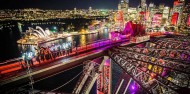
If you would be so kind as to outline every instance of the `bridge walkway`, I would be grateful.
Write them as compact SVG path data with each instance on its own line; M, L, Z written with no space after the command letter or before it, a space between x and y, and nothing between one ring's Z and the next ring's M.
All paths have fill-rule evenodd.
M33 76L34 80L37 79L41 79L39 78L45 77L49 75L51 75L62 70L64 70L75 66L80 64L80 63L85 61L86 60L87 60L99 57L105 55L105 51L110 48L114 46L117 46L123 43L127 43L128 41L126 40L124 41L112 42L112 43L102 46L98 46L90 50L80 50L78 51L78 55L75 54L75 52L71 53L69 56L65 56L59 57L55 60L53 62L51 61L47 61L43 63L39 64L38 62L34 62L34 66L32 66L32 73L31 75ZM0 82L0 86L3 87L8 87L9 85L16 84L14 85L20 84L28 81L28 75L26 75L26 70L24 69L18 70L20 71L10 73L7 77L7 74L5 77L1 77Z

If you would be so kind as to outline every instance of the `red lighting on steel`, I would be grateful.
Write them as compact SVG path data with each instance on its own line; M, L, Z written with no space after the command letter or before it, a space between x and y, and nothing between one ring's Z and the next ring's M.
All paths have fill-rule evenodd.
M190 26L190 15L188 16L187 25Z
M156 75L153 73L151 73L150 76L152 79L155 78Z

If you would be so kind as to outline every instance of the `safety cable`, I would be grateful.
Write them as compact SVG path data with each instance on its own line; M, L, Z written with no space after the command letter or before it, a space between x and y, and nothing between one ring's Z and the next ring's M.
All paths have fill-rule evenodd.
M50 91L52 91L52 92L57 90L68 84L80 75L83 71L82 71L74 77L72 79L58 87Z

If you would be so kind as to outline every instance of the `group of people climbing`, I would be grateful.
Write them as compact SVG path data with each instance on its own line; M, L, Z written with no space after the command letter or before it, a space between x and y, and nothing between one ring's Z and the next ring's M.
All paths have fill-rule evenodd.
M25 53L22 53L22 59L23 57L22 61L23 59L26 65L27 63L31 66L35 65L34 64L35 59L39 64L45 61L51 60L55 60L57 57L64 56L69 56L70 53L72 53L72 46L68 47L63 49L60 45L51 45L53 46L43 47L35 48L35 51L25 51ZM22 67L24 66L23 64Z

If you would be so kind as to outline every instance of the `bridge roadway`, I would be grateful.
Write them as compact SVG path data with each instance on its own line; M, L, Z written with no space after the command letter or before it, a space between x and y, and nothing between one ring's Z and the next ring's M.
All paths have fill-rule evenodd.
M126 41L124 42L112 43L111 45L107 45L102 47L96 48L94 50L90 50L90 51L84 53L84 52L74 56L57 60L53 62L46 64L42 66L34 67L32 69L33 72L31 74L34 80L34 82L38 80L46 78L46 77L70 68L74 67L78 65L81 65L84 61L99 57L106 55L108 49L114 46L117 46L124 43L126 44L130 42ZM11 89L16 87L21 86L28 84L29 76L30 75L26 75L26 71L24 70L23 70L20 72L15 76L5 79L1 80L0 83L1 90L0 91L1 92Z

